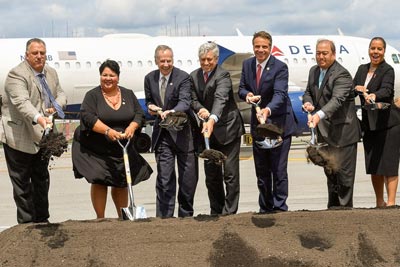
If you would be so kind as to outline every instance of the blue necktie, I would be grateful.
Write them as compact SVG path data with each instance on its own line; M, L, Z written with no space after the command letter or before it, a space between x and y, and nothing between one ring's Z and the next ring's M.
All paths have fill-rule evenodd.
M318 87L320 88L325 75L325 72L327 71L322 70L320 71L319 80L319 86Z
M54 107L56 110L59 117L63 119L65 116L65 115L61 107L56 101L50 90L46 81L45 76L44 74L40 73L38 76L43 89L45 90L48 97L51 103Z

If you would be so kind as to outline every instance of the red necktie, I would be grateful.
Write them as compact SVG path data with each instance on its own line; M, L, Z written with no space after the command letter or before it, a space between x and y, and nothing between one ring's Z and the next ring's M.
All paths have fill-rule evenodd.
M203 76L204 74L204 78L205 84L207 82L208 78L208 72L204 72Z
M261 64L259 64L257 65L256 80L256 86L258 90L259 87L260 80L261 78L262 68Z

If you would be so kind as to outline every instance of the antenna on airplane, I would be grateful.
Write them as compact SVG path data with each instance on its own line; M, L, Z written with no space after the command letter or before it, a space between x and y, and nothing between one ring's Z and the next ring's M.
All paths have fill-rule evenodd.
M237 27L236 30L238 36L243 36L243 35L239 29Z
M338 33L340 36L344 36L344 35L340 28L337 28Z

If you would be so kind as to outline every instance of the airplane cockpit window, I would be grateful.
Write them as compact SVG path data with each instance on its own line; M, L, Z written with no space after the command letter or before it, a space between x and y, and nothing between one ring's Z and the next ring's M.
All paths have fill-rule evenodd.
M177 66L180 67L182 66L182 60L178 60L177 62Z
M81 66L80 62L76 62L75 65L76 69L80 69L81 67Z
M148 60L147 63L147 64L150 68L153 64L151 60Z
M399 59L397 55L396 54L392 54L392 59L395 64L399 64Z
M66 69L70 69L70 63L69 62L65 62L65 67Z
M54 65L55 68L58 69L60 68L60 64L57 62L55 62Z
M91 67L91 62L87 61L86 64L85 64L87 69L90 69Z
M132 68L133 64L132 61L128 61L127 64L128 67L131 68Z
M143 65L142 61L138 61L137 64L138 67L142 67Z

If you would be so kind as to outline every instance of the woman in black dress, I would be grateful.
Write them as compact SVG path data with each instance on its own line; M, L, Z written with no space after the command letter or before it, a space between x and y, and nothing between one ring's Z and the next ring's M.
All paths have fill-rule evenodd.
M132 91L118 85L120 71L118 63L112 60L106 60L100 67L100 85L87 92L81 106L80 114L81 118L80 126L76 129L72 146L72 157L74 174L76 178L85 178L91 184L91 200L98 218L104 218L108 187L111 186L111 194L120 219L121 217L121 208L128 206L128 193L124 166L122 149L118 144L117 140L134 138L135 131L140 131L144 121L144 113L136 97ZM148 179L153 170L136 150L131 142L128 149L133 184Z
M370 174L376 197L376 206L379 207L391 206L395 205L398 180L400 137L400 112L395 106L393 102L394 96L394 70L390 65L385 62L384 57L386 47L386 43L384 39L380 37L375 37L370 41L369 50L370 63L365 64L360 66L354 78L354 82L355 90L361 93L361 102L364 107L362 111L363 144L364 144L366 172ZM390 103L390 107L386 109L377 109L371 110L366 107L374 101ZM384 186L386 182L387 202L384 199Z

